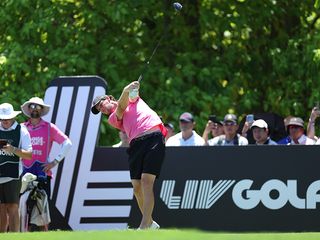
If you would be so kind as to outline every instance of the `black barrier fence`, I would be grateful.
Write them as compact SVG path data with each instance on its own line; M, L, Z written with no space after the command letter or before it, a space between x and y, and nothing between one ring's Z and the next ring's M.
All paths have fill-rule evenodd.
M155 190L156 205L154 211L154 219L164 228L195 228L207 230L228 231L320 231L320 207L318 203L320 199L320 157L320 146L243 146L239 147L167 147L166 157L162 170L161 177L156 181ZM127 170L127 156L124 148L97 148L94 157L90 171L97 172L112 170L117 171ZM126 218L104 218L91 216L88 221L92 224L116 222L128 223L130 227L137 227L141 217L136 202L131 199L99 202L104 205L115 206L131 206L130 216ZM118 188L127 189L131 187L130 182L119 184L104 184L94 187L103 188ZM110 214L106 212L106 217Z
M320 164L320 146L244 146L242 147L179 147L167 149L166 158L160 180L156 183L156 204L154 216L163 227L197 228L208 230L231 231L320 231L320 225L318 220L320 216L319 205L320 176L319 172ZM135 216L138 215L137 208L133 208L131 220L138 221Z

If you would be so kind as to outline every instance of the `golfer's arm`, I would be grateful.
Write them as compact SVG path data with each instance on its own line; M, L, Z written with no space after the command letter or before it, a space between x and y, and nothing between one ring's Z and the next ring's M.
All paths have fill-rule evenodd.
M118 105L116 111L116 115L119 121L120 120L121 120L123 116L123 114L128 105L129 101L129 91L128 89L124 89L118 101Z

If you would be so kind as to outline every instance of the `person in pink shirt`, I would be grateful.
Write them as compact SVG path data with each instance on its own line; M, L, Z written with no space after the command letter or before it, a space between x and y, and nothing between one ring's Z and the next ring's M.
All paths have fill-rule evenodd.
M130 146L127 151L129 158L129 167L131 180L135 196L142 214L142 218L139 229L158 229L160 226L153 220L152 215L154 204L154 195L153 188L155 179L159 177L161 168L165 154L165 138L167 131L158 115L138 95L140 85L138 81L134 81L124 88L118 102L114 97L110 95L97 96L94 100L91 108L92 114L102 113L109 116L108 121L110 125L126 133L129 139Z
M37 181L41 182L41 185L46 192L48 197L50 197L51 189L51 182L52 174L51 169L59 164L65 157L71 148L72 144L69 138L54 124L43 120L42 117L48 113L50 109L50 105L46 105L41 98L34 97L22 104L21 107L22 111L29 119L24 124L30 133L32 146L32 159L22 159L23 167L23 175L26 173L31 173L37 176ZM50 160L49 156L54 141L61 146L60 152L55 156L54 160Z

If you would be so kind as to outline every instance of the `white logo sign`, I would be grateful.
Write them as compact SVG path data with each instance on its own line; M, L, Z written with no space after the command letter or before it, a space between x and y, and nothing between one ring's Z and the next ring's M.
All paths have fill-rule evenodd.
M214 203L234 184L235 180L221 180L214 185L212 180L187 180L185 186L183 196L173 196L174 189L176 180L169 180L167 181L163 181L161 190L160 197L168 207L170 209L207 209L211 208Z
M300 198L297 194L297 180L287 180L286 184L280 180L274 179L270 180L266 182L262 185L260 190L252 190L250 189L253 183L253 181L249 179L244 179L246 180L242 180L235 185L232 192L232 197L234 202L239 208L247 210L255 208L260 202L267 208L274 210L283 208L288 202L295 208L300 209L316 209L316 203L320 201L320 195L316 193L320 190L320 180L315 181L310 184L306 192L305 198ZM279 195L273 199L270 195L271 191L276 191Z
M297 180L287 180L286 184L282 181L277 179L271 179L263 184L260 189L254 190L250 188L253 184L253 180L248 179L244 179L235 184L236 180L221 180L214 184L212 180L187 180L185 184L183 195L179 196L174 195L175 180L163 180L161 188L160 197L169 209L208 209L212 207L233 184L232 198L235 205L244 210L250 210L256 208L260 202L265 207L272 210L282 209L288 202L293 207L299 209L316 209L316 205L320 202L320 194L317 193L320 191L320 180L312 182L308 187L306 191L305 198L300 198L297 193ZM273 191L276 196L271 196Z

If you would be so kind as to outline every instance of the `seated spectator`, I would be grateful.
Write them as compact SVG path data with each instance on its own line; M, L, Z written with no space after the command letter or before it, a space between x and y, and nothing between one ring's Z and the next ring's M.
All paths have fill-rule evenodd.
M259 119L255 121L252 123L251 128L253 135L253 137L256 142L256 145L277 145L277 143L270 138L269 133L268 125L263 119Z
M312 139L316 141L319 139L315 136L315 123L316 119L320 116L320 109L317 108L319 107L314 107L311 112L307 128L307 136Z
M166 142L171 136L175 135L174 126L172 123L165 123L164 126L165 126L167 130L167 134L165 138Z
M119 131L119 137L121 141L118 143L111 146L113 147L129 147L129 143L127 134L123 131Z
M188 112L184 112L179 118L179 127L181 131L168 139L166 143L166 146L202 146L204 145L204 141L202 137L197 134L194 130L195 125L196 123L195 122L192 114Z
M288 145L291 141L291 139L289 135L281 139L277 142L277 144L282 145ZM288 124L290 120L293 116L286 116L288 117L284 118L284 124L286 132L288 133Z
M301 118L297 117L292 117L288 123L288 126L289 136L291 140L288 144L289 145L295 145L299 144L304 145L311 145L315 144L315 141L304 134L304 122Z
M209 145L208 142L209 141L216 137L224 134L223 126L223 122L216 119L214 120L212 119L207 121L206 127L203 133L202 138L204 139L205 143L204 145ZM208 140L210 132L212 136L213 137L209 140Z
M236 115L232 114L226 114L224 118L223 124L224 134L216 137L208 141L208 145L213 146L219 145L223 146L244 145L248 145L248 141L245 137L241 136L237 133L239 126L237 122L237 118Z

